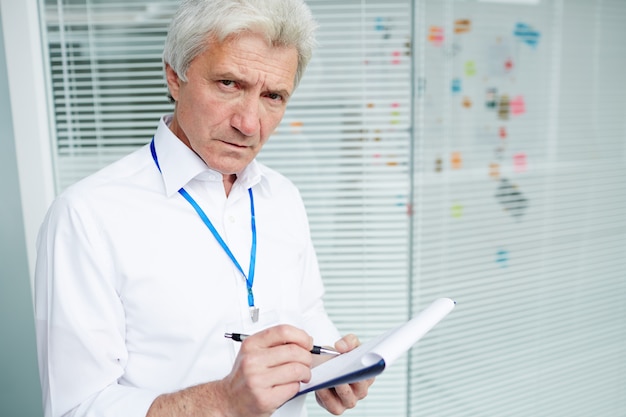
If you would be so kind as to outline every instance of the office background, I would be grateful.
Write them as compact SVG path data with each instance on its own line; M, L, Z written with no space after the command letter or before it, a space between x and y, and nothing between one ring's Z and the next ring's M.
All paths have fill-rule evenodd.
M456 298L459 306L412 351L380 377L367 400L347 416L626 416L626 407L626 219L626 91L623 72L626 56L626 2L615 0L394 0L308 1L320 24L320 47L279 128L259 159L287 175L299 186L306 203L326 285L328 310L343 332L356 332L364 340L411 316L440 295ZM95 0L0 1L6 58L0 78L4 104L0 168L9 198L2 202L1 270L2 358L0 415L37 416L40 411L28 277L33 264L36 229L51 198L68 185L149 141L160 115L170 111L161 74L160 51L167 23L178 2L171 0L99 1ZM325 415L311 402L310 416Z

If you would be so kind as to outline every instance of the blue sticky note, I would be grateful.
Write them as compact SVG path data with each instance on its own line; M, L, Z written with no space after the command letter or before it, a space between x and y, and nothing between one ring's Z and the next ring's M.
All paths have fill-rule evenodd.
M462 80L458 78L454 78L456 79L453 79L451 85L451 89L452 93L460 93L462 89Z
M509 256L509 254L507 250L505 250L501 249L500 251L499 249L496 255L496 262L500 267L504 268L508 266Z
M375 30L380 31L384 31L386 28L384 24L384 19L381 17L377 17L375 20L376 24L375 26Z
M536 47L539 41L540 36L540 32L536 30L531 26L527 24L519 22L517 23L513 33L516 38L532 47Z

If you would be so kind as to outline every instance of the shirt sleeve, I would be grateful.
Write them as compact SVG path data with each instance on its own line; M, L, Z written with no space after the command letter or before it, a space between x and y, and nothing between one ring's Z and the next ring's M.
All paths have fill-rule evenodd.
M125 344L125 331L124 310L116 288L115 267L108 244L101 231L91 208L75 195L59 197L49 210L38 237L38 254L35 275L35 311L38 353L45 417L72 416L109 416L144 417L158 393L120 385L117 381L123 373L128 356Z

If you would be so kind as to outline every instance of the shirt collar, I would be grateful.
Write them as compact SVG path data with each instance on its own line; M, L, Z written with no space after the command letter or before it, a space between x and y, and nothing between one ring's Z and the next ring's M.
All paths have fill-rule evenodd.
M168 126L172 119L172 114L161 117L154 139L155 147L166 191L168 197L174 194L194 179L206 181L222 181L222 174L209 168L201 158L172 133ZM247 189L260 182L263 176L258 162L254 159L242 172L238 173L235 185Z

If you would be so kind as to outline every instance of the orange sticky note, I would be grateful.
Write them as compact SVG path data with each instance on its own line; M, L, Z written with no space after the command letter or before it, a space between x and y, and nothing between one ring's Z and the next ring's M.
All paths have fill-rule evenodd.
M455 23L454 30L456 34L460 34L469 32L471 28L471 21L468 19L459 19L455 21Z
M498 179L500 176L500 165L496 163L491 163L490 166L489 175L491 178Z
M431 26L429 29L428 39L432 44L436 46L440 46L443 44L444 38L444 31L443 27L439 26Z
M451 165L452 169L461 169L462 165L462 157L460 152L453 152L451 158Z
M293 133L300 133L302 132L302 128L304 125L305 124L301 121L294 121L290 123L291 131Z

